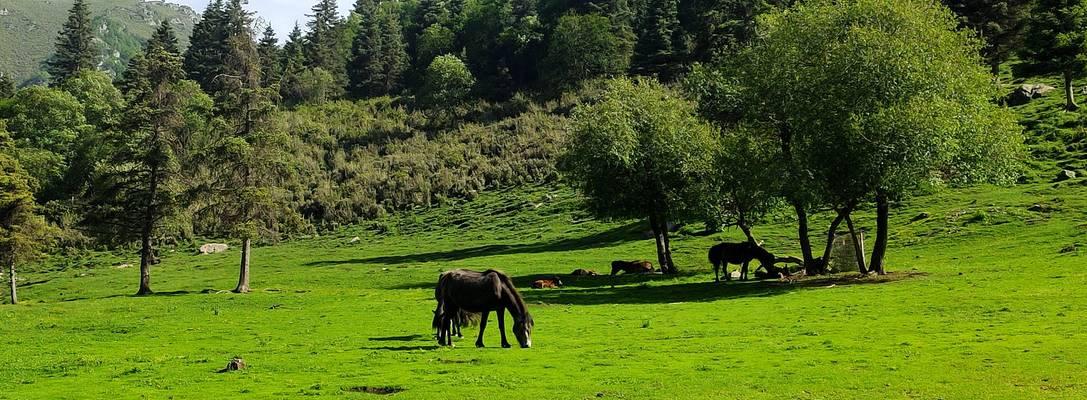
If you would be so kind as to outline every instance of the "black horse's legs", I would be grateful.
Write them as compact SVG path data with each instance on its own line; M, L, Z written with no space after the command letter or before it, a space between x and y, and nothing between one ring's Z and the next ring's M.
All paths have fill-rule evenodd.
M741 276L741 280L746 281L748 280L748 273L749 263L751 262L744 262L742 266Z
M451 343L448 337L448 325L449 319L447 315L441 315L439 320L438 327L438 344L441 346L445 346L451 344Z
M452 334L459 338L463 338L462 327L464 323L463 313L458 312L452 324Z
M719 276L720 268L720 264L718 263L714 263L713 267L714 267L715 278L715 282L720 282L720 274Z
M506 330L504 325L505 315L505 309L500 307L497 313L498 319L501 336L502 348L512 348L507 339Z
M478 337L476 342L476 346L480 348L484 347L484 343L483 339L485 330L487 325L488 318L490 313L489 311L485 311L481 313L480 326Z

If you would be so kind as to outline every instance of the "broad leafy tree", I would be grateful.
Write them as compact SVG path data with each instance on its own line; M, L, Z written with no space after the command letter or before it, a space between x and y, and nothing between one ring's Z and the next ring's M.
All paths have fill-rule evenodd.
M5 273L9 288L9 299L12 305L18 303L17 284L17 267L21 264L36 258L49 243L52 236L52 230L38 213L38 206L33 197L35 181L20 165L17 159L10 154L15 151L10 138L4 129L3 121L0 121L0 273Z
M569 148L561 162L567 178L586 197L588 209L601 218L648 218L656 240L659 266L664 273L678 273L672 260L668 223L699 214L702 186L713 163L712 149L715 145L713 130L696 115L695 105L653 80L618 78L607 83L604 93L597 103L580 107L575 111L573 128Z
M65 198L69 192L63 183L79 144L88 133L93 131L84 114L84 105L73 95L63 90L40 86L33 86L19 91L10 101L7 125L17 151L16 155L21 165L38 183L38 194L43 201Z
M421 95L423 102L433 108L456 106L465 100L470 93L476 81L468 67L457 57L450 55L437 56L426 70Z
M46 68L52 77L54 83L60 83L73 76L82 70L96 69L98 64L98 50L94 42L93 26L91 24L89 9L84 0L76 0L69 12L69 16L57 38L55 53L47 62Z
M544 62L546 80L561 88L568 88L583 80L601 77L609 77L621 75L629 68L632 49L629 42L620 38L612 27L609 18L595 14L588 15L570 15L562 17L551 36L547 56Z
M769 16L760 27L761 39L734 59L732 72L742 86L749 119L773 128L766 131L781 151L786 185L783 196L793 204L801 221L800 239L806 243L808 232L803 223L814 206L838 212L828 235L856 208L869 201L877 203L877 231L869 268L883 274L888 239L890 203L935 185L1008 179L1014 172L1021 136L1012 114L992 102L998 93L979 53L980 44L969 32L957 31L958 21L948 10L928 0L851 0L809 2ZM802 249L810 272L822 272L826 260L814 259L809 245Z

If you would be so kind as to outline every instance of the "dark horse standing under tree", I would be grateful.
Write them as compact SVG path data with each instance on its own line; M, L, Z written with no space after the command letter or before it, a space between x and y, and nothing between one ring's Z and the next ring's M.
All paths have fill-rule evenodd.
M460 269L443 273L439 279L435 295L437 302L433 324L438 333L438 345L452 345L452 326L463 313L481 313L479 334L476 343L476 347L484 347L483 336L488 320L489 313L493 310L497 312L503 348L511 347L507 339L505 329L505 311L509 311L514 321L513 331L522 349L531 347L531 333L534 323L521 296L508 276L498 271L492 270L481 272Z
M748 267L750 262L757 259L763 268L767 269L767 272L773 274L779 271L774 265L778 260L775 256L757 244L749 241L741 243L723 243L713 246L709 251L709 259L713 266L715 274L715 281L720 282L720 271L722 266L724 266L726 280L730 280L731 277L728 271L728 264L734 264L741 265L741 280L747 280L748 276Z

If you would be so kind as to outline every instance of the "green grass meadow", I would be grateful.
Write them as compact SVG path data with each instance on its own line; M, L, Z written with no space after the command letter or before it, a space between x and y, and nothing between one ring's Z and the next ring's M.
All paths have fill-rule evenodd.
M291 398L297 397L439 399L665 399L1087 399L1087 275L1082 254L1087 250L1087 183L1082 181L949 191L913 200L893 210L891 275L882 279L843 275L813 278L794 284L775 281L714 284L704 252L718 240L740 240L739 232L703 236L699 227L685 227L674 241L681 277L646 276L566 278L560 290L528 289L531 280L586 267L605 273L612 259L654 259L654 245L636 221L604 223L585 216L571 191L549 186L492 193L479 200L254 250L253 294L226 294L235 284L238 252L196 257L188 247L170 252L153 271L154 297L134 297L139 268L116 266L136 261L119 253L50 261L50 271L23 274L20 306L0 305L0 399L86 399ZM474 326L454 348L438 348L430 330L434 283L441 270L499 268L514 276L536 320L532 349L501 349L493 315L483 350L474 347ZM755 232L778 254L798 255L787 213ZM243 357L250 367L240 372L218 373L234 355ZM365 388L394 388L402 391L388 395L366 393ZM862 214L859 224L871 228L872 219Z

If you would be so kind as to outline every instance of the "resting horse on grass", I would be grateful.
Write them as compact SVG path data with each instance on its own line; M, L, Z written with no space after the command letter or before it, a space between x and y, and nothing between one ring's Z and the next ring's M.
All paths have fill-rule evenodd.
M793 260L791 258L779 259L758 244L750 242L740 243L723 243L713 246L709 251L709 260L713 265L716 282L720 282L720 271L723 265L726 281L731 279L728 269L729 264L741 265L741 280L748 280L748 268L751 261L759 260L761 267L766 269L769 274L776 275L782 270L774 266L777 262Z
M513 332L521 348L531 348L531 334L534 322L523 299L508 276L503 273L493 270L481 272L460 269L443 273L439 279L436 291L437 307L435 311L434 326L438 331L438 344L452 346L452 325L457 316L463 313L481 313L479 334L476 343L476 347L484 347L483 338L490 312L497 312L502 341L502 347L507 348L511 347L506 337L505 324L505 312L509 311L514 321Z

